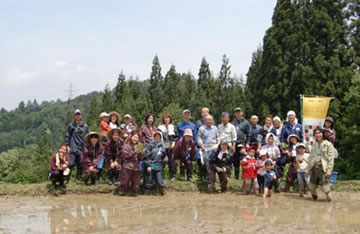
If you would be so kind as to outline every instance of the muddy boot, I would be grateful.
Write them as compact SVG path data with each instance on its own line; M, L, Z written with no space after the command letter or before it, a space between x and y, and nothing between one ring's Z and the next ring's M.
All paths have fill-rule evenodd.
M187 175L187 181L189 181L193 183L194 181L192 177L192 169L187 169L186 173Z
M238 180L239 180L240 170L239 168L236 168L234 169L235 173L235 179Z
M318 198L318 196L315 190L315 192L312 191L311 194L314 201L316 201Z
M164 187L160 187L159 190L159 194L162 196L166 195L165 194L165 188Z
M57 187L56 182L57 181L52 181L52 183L50 187L51 192L52 191L56 190Z
M221 185L221 193L225 193L227 189L227 186L225 185Z
M304 197L304 185L299 185L299 195L301 198Z
M91 175L91 183L92 185L96 185L97 181L97 176L95 175Z
M113 183L113 172L109 171L108 170L107 181L108 185L112 185Z
M183 179L185 178L185 168L182 166L180 166L180 178Z
M208 184L208 192L210 193L214 193L215 192L215 188L213 184Z
M83 177L84 183L87 187L89 184L89 178L90 180L89 176L84 175L86 176Z
M76 179L75 180L76 184L81 184L82 183L81 179L82 175L82 171L81 168L77 168L76 175Z
M115 172L114 179L114 185L119 186L120 184L120 176L119 172Z

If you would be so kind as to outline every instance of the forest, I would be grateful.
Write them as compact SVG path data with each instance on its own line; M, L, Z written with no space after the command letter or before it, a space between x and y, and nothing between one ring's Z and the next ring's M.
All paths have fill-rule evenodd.
M335 145L340 155L334 164L342 180L360 179L360 120L358 113L360 106L360 0L278 0L272 18L272 24L266 31L261 45L254 49L251 63L246 76L234 76L231 71L231 60L225 55L221 58L222 64L220 71L213 71L205 58L199 58L200 66L197 74L179 72L173 64L167 72L162 70L159 56L155 55L149 73L149 77L126 77L119 67L116 87L106 86L103 91L97 91L65 101L46 101L39 103L35 100L20 103L15 110L9 111L3 108L0 111L0 181L12 183L36 183L46 181L50 155L64 140L65 127L71 122L74 109L80 109L91 130L98 131L100 112L109 112L115 110L122 114L131 113L137 125L141 125L147 112L153 112L157 117L158 124L162 113L167 111L173 114L175 123L181 120L182 109L191 109L194 122L200 117L200 109L205 106L210 108L216 122L220 122L220 116L223 111L233 112L234 107L240 106L248 119L253 114L258 114L262 125L265 115L279 115L284 121L287 110L294 110L300 114L299 94L326 96L333 97L328 114L334 118L338 139Z

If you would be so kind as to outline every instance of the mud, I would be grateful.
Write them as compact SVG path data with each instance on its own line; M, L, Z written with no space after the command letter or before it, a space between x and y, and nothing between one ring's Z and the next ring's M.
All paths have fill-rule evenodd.
M325 197L321 196L320 201L314 202L308 197L302 200L295 194L276 194L268 199L252 196L243 196L231 193L220 194L182 193L172 192L162 197L156 196L141 196L134 198L100 194L92 195L66 195L58 197L0 197L0 233L139 233L292 233L355 233L360 232L360 193L334 193L335 201L331 203L325 202Z

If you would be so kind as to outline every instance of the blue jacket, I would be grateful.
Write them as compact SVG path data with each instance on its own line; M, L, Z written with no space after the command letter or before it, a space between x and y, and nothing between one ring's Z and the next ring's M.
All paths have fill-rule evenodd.
M161 171L163 167L163 161L166 156L166 149L164 144L162 141L158 142L157 143L154 139L152 142L148 144L145 150L144 155L144 159L145 165L151 167L152 163L153 164L157 165L155 170Z
M296 134L299 138L301 142L303 141L303 137L302 126L301 124L296 124L292 126L288 121L283 127L281 133L280 138L280 142L282 143L284 142L288 144L287 140L288 136L292 134Z
M179 139L183 137L185 128L186 129L191 129L193 134L193 139L196 145L197 145L197 128L195 124L191 122L187 122L181 121L183 122L178 123L177 128L178 136L179 134Z
M66 145L70 147L70 153L79 153L83 152L83 147L85 143L85 138L84 140L85 135L89 133L89 129L87 125L83 122L81 122L78 126L75 122L71 122L73 123L70 123L65 134L65 139Z

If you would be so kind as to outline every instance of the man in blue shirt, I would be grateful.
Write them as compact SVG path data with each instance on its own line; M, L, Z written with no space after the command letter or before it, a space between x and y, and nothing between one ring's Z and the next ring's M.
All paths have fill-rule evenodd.
M287 144L288 144L287 139L289 135L294 134L298 136L300 140L301 143L303 140L302 125L297 123L296 122L296 113L293 111L289 111L287 114L288 122L284 124L283 128L282 129L280 137L280 141L284 147L285 142Z

